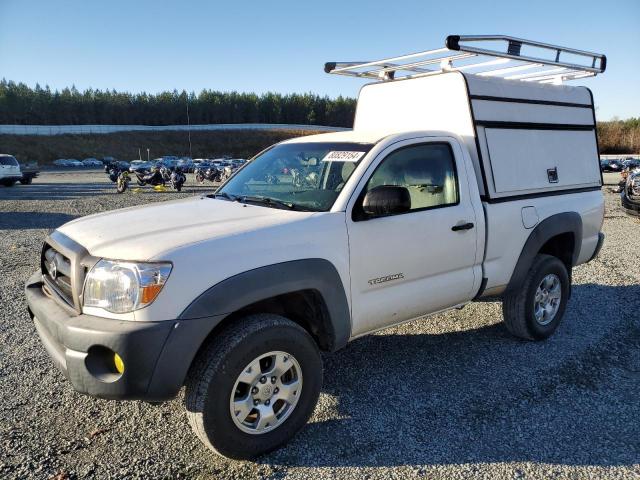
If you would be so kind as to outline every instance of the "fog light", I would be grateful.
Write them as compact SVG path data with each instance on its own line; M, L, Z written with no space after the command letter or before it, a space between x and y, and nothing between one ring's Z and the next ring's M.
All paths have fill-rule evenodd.
M114 357L113 357L115 369L119 374L123 374L124 370L124 363L121 357L116 353L114 353Z
M125 368L123 359L114 351L107 347L100 345L93 345L88 350L85 360L85 365L89 373L101 382L108 383L118 381L123 375Z

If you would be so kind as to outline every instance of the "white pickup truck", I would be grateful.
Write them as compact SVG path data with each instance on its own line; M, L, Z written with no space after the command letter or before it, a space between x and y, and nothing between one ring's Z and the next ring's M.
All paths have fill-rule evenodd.
M280 446L305 424L315 408L322 384L321 351L335 351L361 335L459 306L483 297L502 298L505 327L518 338L544 340L558 328L570 296L572 268L595 257L602 245L603 201L592 95L588 89L543 83L550 77L555 81L604 70L604 57L592 54L601 67L572 68L554 76L539 68L563 69L557 57L533 68L541 81L499 78L501 73L528 63L512 44L526 41L509 38L509 51L488 59L501 69L468 73L456 63L465 37L449 37L445 60L441 50L424 52L428 61L435 55L442 69L431 71L411 56L403 70L391 59L361 64L327 64L327 71L381 79L361 89L353 131L310 136L285 141L261 152L220 187L215 194L91 215L65 224L47 236L41 252L41 268L26 283L29 311L46 350L77 391L102 398L164 401L173 398L184 385L188 419L200 439L214 451L233 458L250 458ZM515 55L516 67L495 62L495 57L509 61Z

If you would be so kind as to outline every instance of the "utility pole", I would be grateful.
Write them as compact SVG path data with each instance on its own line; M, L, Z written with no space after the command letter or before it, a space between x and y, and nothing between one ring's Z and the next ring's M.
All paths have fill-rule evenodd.
M189 151L189 158L193 158L192 152L191 133L190 125L189 106L189 97L187 93L186 102L186 111L188 126L188 131Z

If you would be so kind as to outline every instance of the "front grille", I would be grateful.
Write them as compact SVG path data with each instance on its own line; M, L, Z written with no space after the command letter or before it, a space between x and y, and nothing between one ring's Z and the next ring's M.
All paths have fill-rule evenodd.
M48 282L69 306L74 306L74 295L72 283L72 265L71 260L46 243L43 250L42 263L42 273L44 277Z
M56 229L47 238L42 248L41 261L41 269L45 292L49 295L59 304L68 309L72 313L79 314L82 310L82 288L87 271L92 268L99 259L91 256L85 248Z
M630 185L630 191L629 193L631 197L638 197L633 199L640 199L640 174L636 174L631 178Z

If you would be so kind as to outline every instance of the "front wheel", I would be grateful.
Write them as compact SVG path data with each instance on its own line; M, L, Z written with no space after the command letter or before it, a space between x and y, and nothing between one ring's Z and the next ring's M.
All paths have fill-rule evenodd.
M124 178L122 176L117 179L117 193L124 193L126 190L128 186L128 181Z
M284 444L304 426L315 408L322 383L322 364L318 348L314 340L302 327L283 317L269 314L259 314L240 319L216 335L214 340L199 353L188 375L185 401L189 423L202 442L216 453L235 459L248 459L273 450Z
M20 183L24 185L28 185L32 183L33 177L29 176L27 177L23 177L20 181Z
M521 288L517 291L505 294L503 301L503 312L504 322L509 332L518 337L530 340L544 340L553 334L559 325L564 313L570 292L570 281L567 269L563 262L556 257L544 254L538 254L534 259L533 263Z

